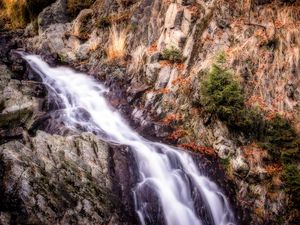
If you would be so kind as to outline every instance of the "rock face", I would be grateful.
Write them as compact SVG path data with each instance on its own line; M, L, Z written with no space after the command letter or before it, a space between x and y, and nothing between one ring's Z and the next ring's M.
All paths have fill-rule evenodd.
M198 100L202 81L220 53L224 53L226 59L225 66L233 71L245 94L247 106L257 108L269 119L278 113L292 120L296 128L300 129L300 115L298 110L300 101L299 72L299 20L299 1L268 0L242 1L209 0L205 1L195 0L179 0L175 1L147 0L122 1L116 0L96 0L90 8L82 10L73 21L67 21L66 0L59 0L39 14L39 35L25 39L24 46L28 51L49 56L61 63L66 63L79 70L87 72L106 82L113 92L113 98L122 97L126 92L126 101L130 103L133 109L132 117L142 131L155 133L173 143L197 150L202 146L208 146L224 163L229 176L236 185L236 199L250 218L245 218L245 224L275 224L279 221L288 221L295 216L293 210L287 210L288 198L283 188L280 172L276 173L269 172L272 167L268 153L239 132L231 132L226 125L213 116L203 114L203 109ZM21 135L24 128L30 126L38 105L38 99L22 95L22 91L16 87L21 83L4 78L2 93L15 93L22 101L22 111L12 110L23 115L22 120L14 114L10 114L13 122L17 117L18 127L4 131L7 138L11 133ZM125 46L123 57L107 59L108 43ZM163 50L174 48L182 54L181 60L175 63L163 58ZM9 110L16 100L12 99L1 100L1 116L8 116ZM120 162L125 159L126 151L119 155L114 155L120 168L127 167ZM130 172L123 174L122 169L115 173L124 183ZM112 101L113 105L121 110L125 101ZM73 140L81 137L69 137ZM8 47L13 48L15 42ZM116 31L112 36L112 30Z
M117 201L117 198L109 195L112 189L112 182L109 175L109 149L107 145L99 140L91 134L82 134L81 136L63 137L56 135L52 136L43 132L38 132L34 138L30 139L30 143L23 144L17 141L8 142L0 147L1 171L1 206L3 206L1 214L1 224L51 224L55 223L62 224L88 224L107 223L111 219L107 216L113 211L114 205Z
M36 124L47 117L47 112L43 112L43 105L47 105L45 89L36 81L11 79L14 75L7 66L0 64L0 139L0 224L6 225L13 224L137 224L133 208L133 201L130 190L136 182L133 170L134 162L128 151L120 147L110 146L91 133L76 134L63 136L55 134L50 134L37 129Z

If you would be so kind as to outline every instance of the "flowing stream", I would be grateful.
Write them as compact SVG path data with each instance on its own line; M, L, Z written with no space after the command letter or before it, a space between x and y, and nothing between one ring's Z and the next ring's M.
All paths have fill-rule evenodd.
M149 204L145 199L145 190L150 190L158 200L158 204L163 218L160 224L173 225L231 225L236 224L233 213L226 198L217 185L201 173L189 154L176 148L159 143L147 140L130 128L117 111L110 106L105 99L104 94L109 90L89 76L84 74L75 72L68 68L62 67L52 68L38 56L34 55L27 55L23 54L23 57L28 63L34 71L40 75L50 95L60 102L62 108L61 117L66 125L72 129L76 129L81 126L86 130L91 132L104 134L104 139L107 141L129 146L135 156L139 175L139 181L133 191L134 195L136 212L142 225L151 224L155 217L149 208ZM196 201L194 196L199 196ZM204 214L198 211L204 211ZM201 207L197 207L200 203Z

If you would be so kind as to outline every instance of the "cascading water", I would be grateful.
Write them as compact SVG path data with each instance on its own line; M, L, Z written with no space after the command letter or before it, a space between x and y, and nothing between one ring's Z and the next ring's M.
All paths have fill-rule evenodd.
M140 180L133 191L135 199L136 212L142 225L149 224L154 224L151 217L158 216L150 212L147 202L143 194L146 190L150 191L158 200L159 207L164 217L164 221L160 221L159 224L176 225L231 225L236 224L234 217L226 198L219 189L216 184L201 174L189 154L178 149L159 143L146 140L129 127L119 114L110 107L103 96L108 90L103 86L87 75L75 72L70 69L64 67L52 68L39 57L34 55L23 55L23 58L27 61L33 70L40 75L50 94L56 97L63 105L61 116L68 127L75 129L79 126L89 131L104 134L106 140L112 142L129 146L132 150L136 159L139 171ZM201 196L197 198L201 203L204 213L200 213L196 206L195 195ZM84 109L85 116L81 116Z

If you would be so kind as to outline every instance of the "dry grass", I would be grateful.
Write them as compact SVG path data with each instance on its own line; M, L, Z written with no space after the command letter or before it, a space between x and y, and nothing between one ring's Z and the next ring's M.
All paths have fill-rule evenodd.
M142 46L138 46L131 54L132 58L131 62L129 66L129 71L132 72L138 72L142 67L144 63L143 60L145 54L147 49L146 48L144 45L140 45Z
M55 1L53 0L1 0L0 3L0 19L8 21L8 24L6 24L7 28L18 28L23 27L29 22L33 21L42 9L53 2Z
M124 29L118 30L114 24L110 29L109 39L108 44L108 46L106 50L108 60L114 60L120 58L122 58L126 53L126 47L127 31Z
M95 51L100 47L100 43L101 41L100 37L98 37L96 32L94 32L91 34L91 38L88 40L89 48L91 51Z
M224 47L229 64L246 83L245 90L248 95L249 101L255 105L259 105L266 115L277 113L290 118L290 112L295 111L296 102L287 97L286 86L288 82L297 85L300 79L296 76L299 70L300 54L300 50L299 46L300 42L299 15L299 6L294 4L281 5L276 3L262 6L251 11L250 22L248 17L249 7L245 2L235 1L236 7L242 12L240 17L232 18L231 27L235 40L231 43ZM206 34L211 40L207 39L206 43L212 44L220 42L224 39L224 32L219 35L217 31L213 36ZM259 101L253 101L254 99Z

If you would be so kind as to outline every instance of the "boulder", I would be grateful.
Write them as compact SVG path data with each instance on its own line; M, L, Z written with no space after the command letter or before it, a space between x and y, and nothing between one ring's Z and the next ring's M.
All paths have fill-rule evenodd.
M43 33L51 24L64 23L66 23L68 20L66 13L66 0L57 0L56 2L51 5L47 7L39 14L38 18L39 34Z

